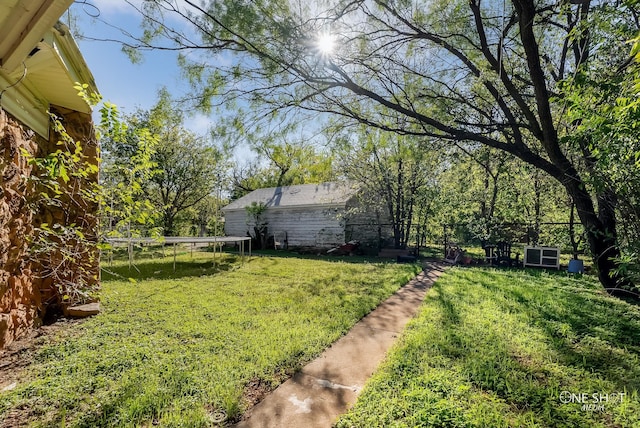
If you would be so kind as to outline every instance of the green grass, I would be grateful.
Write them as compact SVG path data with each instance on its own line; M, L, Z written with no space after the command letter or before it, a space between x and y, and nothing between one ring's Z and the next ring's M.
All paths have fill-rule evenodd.
M212 254L196 253L193 259L187 254L179 256L178 270L174 273L171 259L137 260L138 271L129 271L124 262L116 262L111 270L121 277L104 274L101 314L69 329L37 351L34 362L26 369L16 390L0 393L0 425L17 418L34 426L107 427L150 426L156 422L165 427L210 427L212 416L223 412L231 420L246 409L242 394L249 383L271 389L346 332L354 323L413 276L419 269L414 265L370 263L363 259L323 260L271 257L256 257L243 261L229 255L212 268ZM137 282L128 281L129 276L137 277Z
M640 427L640 310L637 306L606 296L595 281L586 277L572 277L561 273L537 271L453 268L442 276L429 292L417 318L413 320L376 374L370 379L353 409L339 421L339 427ZM588 393L586 404L592 404L591 410L583 410L576 396ZM592 394L599 394L597 404ZM610 401L603 402L606 393ZM622 399L616 393L626 394Z

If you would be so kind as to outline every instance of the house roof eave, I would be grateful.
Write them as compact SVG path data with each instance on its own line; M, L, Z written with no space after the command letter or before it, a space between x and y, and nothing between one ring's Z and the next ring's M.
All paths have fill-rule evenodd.
M0 85L2 108L43 137L48 138L49 108L53 105L89 114L93 107L77 94L76 83L87 84L87 92L97 94L98 90L93 76L68 28L57 20L74 0L47 1L37 0L10 0L0 7L0 27ZM5 25L10 21L13 25Z
M42 38L45 33L52 28L65 11L70 7L74 0L18 0L7 4L4 9L0 9L0 18L2 25L0 25L0 67L10 72L19 66Z

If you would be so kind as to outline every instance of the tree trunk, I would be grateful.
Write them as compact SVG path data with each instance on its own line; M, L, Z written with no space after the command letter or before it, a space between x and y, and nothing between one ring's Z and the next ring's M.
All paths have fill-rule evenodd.
M569 230L570 241L572 248L572 256L574 260L578 260L578 241L576 237L575 228L575 204L572 199L570 207Z
M630 285L628 281L616 272L617 265L616 260L620 255L617 242L615 211L615 198L610 191L601 192L597 195L599 214L596 214L593 202L590 196L578 182L570 181L565 187L575 203L579 218L584 228L593 258L593 266L597 269L598 277L601 283L608 292L614 293L622 287Z
M535 102L537 109L537 118L530 118L530 124L534 126L534 134L541 143L552 164L557 168L553 171L541 167L563 184L569 195L575 203L578 215L584 228L601 284L608 292L614 292L624 286L630 286L629 282L616 272L616 259L620 254L617 245L615 214L616 201L611 191L594 191L598 205L597 215L592 198L576 168L563 153L559 144L558 133L555 125L546 78L534 29L537 12L535 2L531 0L514 0L513 4L518 16L520 35L535 96ZM587 0L582 11L587 13L589 1ZM588 57L581 57L580 62L586 61ZM583 54L589 54L587 49Z
M395 198L395 210L394 221L395 225L394 230L394 248L398 249L402 248L403 236L403 224L405 220L403 217L403 200L402 195L404 185L403 168L402 159L399 159L397 166L397 178Z
M541 201L541 185L537 171L535 171L534 174L535 175L533 184L534 186L534 236L534 244L536 247L539 243L542 214L541 210L542 206Z
M174 228L174 216L173 216L169 214L164 215L164 219L163 224L164 222L163 232L164 236L174 236L175 233Z

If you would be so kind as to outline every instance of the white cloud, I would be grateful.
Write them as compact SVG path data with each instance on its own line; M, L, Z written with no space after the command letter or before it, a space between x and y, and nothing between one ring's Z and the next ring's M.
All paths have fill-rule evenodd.
M199 135L207 135L209 130L213 123L212 119L204 114L196 113L187 117L185 121L185 127L191 131Z

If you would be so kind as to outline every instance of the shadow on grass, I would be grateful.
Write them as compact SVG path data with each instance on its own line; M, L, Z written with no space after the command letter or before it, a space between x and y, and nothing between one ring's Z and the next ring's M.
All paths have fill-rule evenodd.
M500 290L511 296L533 314L535 310L539 315L534 318L538 320L561 322L568 324L577 335L588 334L606 335L609 339L621 344L640 346L640 330L636 329L637 325L633 324L633 310L625 305L638 308L638 301L628 301L610 296L596 286L592 287L587 286L580 278L573 277L565 273L549 272L545 274L535 270L522 272L523 278L544 278L553 279L554 283L539 290L527 290L520 287L504 287L500 286ZM497 285L488 283L483 285L488 288L496 289Z
M146 259L135 263L131 268L127 265L110 266L106 262L102 268L102 281L124 280L131 279L137 280L156 279L175 279L187 277L213 275L222 272L230 271L235 267L240 265L242 261L240 257L232 255L223 258L217 258L214 265L213 260L193 260L187 261L181 260L177 260L174 271L173 264L173 260L169 258L161 259ZM250 262L249 258L244 262Z
M594 284L561 274L545 274L538 271L479 269L471 272L458 270L462 279L455 278L455 284L437 282L432 289L439 295L431 301L440 307L443 316L437 327L437 336L430 339L440 354L450 359L448 366L458 367L466 378L481 390L494 392L513 409L530 409L541 426L557 426L559 420L570 426L587 426L592 417L599 421L611 417L611 412L605 415L580 413L573 405L565 405L559 401L559 391L570 391L574 393L626 393L632 402L627 414L617 412L615 418L636 417L639 408L635 398L640 390L640 314L637 307L608 295Z
M446 315L447 325L452 326L458 325L461 321L459 309L456 303L458 300L458 296L452 295L447 293L443 291L438 282L437 282L431 287L438 291L437 299L442 307L445 315Z
M489 280L481 284L485 289L504 294L506 298L502 302L505 312L517 311L528 316L531 324L543 330L548 343L556 352L562 365L593 373L598 373L606 380L613 382L620 389L640 390L640 368L635 362L640 354L640 320L637 306L608 295L604 291L586 284L586 282L561 272L542 272L538 270L503 272L506 276L523 276L518 284L491 279L491 274L488 270ZM522 287L523 281L537 284L530 287ZM499 275L495 270L493 275ZM636 356L630 359L630 355Z
M290 258L312 260L320 260L330 262L342 262L358 264L369 263L396 263L395 258L381 258L374 255L340 255L326 254L326 252L310 253L282 250L253 250L250 257L261 257ZM159 251L147 252L141 253L142 257L137 253L135 259L141 259L145 262L149 259L149 255L157 257L151 260L161 260L172 263L173 255L167 253L163 256ZM122 262L127 260L126 253L120 252L115 255L114 260ZM223 253L235 256L239 258L242 255L236 250L226 248ZM178 255L179 257L190 253L183 250ZM201 249L196 252L202 254L210 253ZM427 257L423 255L423 258L438 260L438 257ZM109 260L105 256L104 261ZM141 263L135 262L137 266ZM249 257L246 251L245 256ZM179 260L178 263L184 263Z
M281 258L290 258L312 260L318 260L327 262L338 263L364 264L373 263L396 263L396 259L392 258L384 258L368 255L355 255L351 256L347 255L342 256L323 253L301 253L292 251L278 250L259 250L251 252L253 256Z
M326 254L326 252L316 253L302 253L293 251L273 250L260 250L253 252L253 255L280 258L290 258L314 260L320 260L330 262L343 262L360 264L358 263L371 263L391 261L390 259L383 259L373 256L354 255L352 256L345 255L345 256Z
M373 263L397 263L394 259L379 258L374 256L339 256L323 254L303 254L291 251L262 250L253 252L250 258L246 253L244 258L238 252L226 251L223 256L215 255L215 264L213 254L200 251L196 253L196 257L189 260L185 260L189 253L182 252L178 254L174 271L172 255L154 258L147 257L135 259L133 264L130 268L125 257L121 253L114 259L115 263L112 265L105 256L102 266L102 281L125 280L170 279L211 275L232 270L246 263L250 264L255 257L279 259L294 259L315 260L333 263L366 264Z

